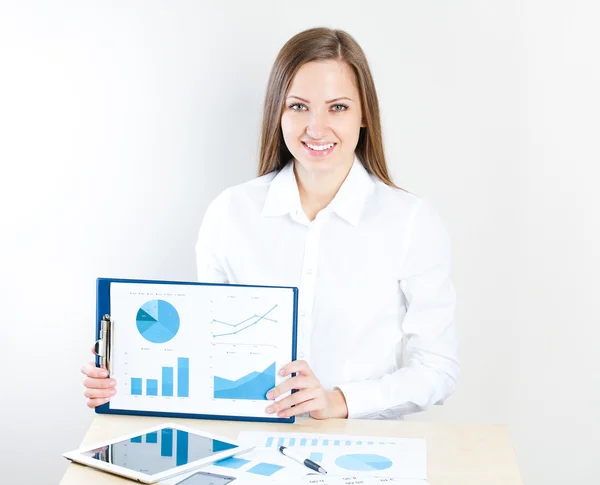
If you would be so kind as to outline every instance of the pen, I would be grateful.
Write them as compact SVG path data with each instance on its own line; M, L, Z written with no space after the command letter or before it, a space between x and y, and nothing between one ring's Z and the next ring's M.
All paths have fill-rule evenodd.
M322 474L327 474L326 470L323 469L320 465L313 461L309 459L305 459L297 456L293 454L289 451L287 447L283 446L279 446L278 448L281 453L299 463L304 465L309 468Z

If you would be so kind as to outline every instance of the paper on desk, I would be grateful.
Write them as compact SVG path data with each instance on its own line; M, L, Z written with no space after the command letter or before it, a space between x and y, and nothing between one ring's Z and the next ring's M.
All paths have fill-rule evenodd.
M254 444L257 446L269 447L282 446L291 447L328 446L349 446L361 444L371 445L376 444L405 444L419 442L425 442L425 439L414 439L390 437L337 435L333 434L303 433L269 432L257 432L243 431L239 433L238 440Z
M396 485L426 485L426 442L422 439L414 439L360 436L252 432L241 432L238 441L258 446L253 450L202 468L201 473L186 482L188 475L164 482L165 485L174 485L182 481L181 485L225 484L230 482L217 476L226 476L234 478L231 485L238 485L262 483L281 483L303 485L350 485L388 483ZM327 475L316 474L306 467L281 454L277 447L282 445L292 448L295 453L318 462L328 471ZM214 475L214 478L205 476L206 473Z
M325 475L307 475L284 480L287 485L386 485L429 485L425 480L379 477L361 477L354 475L350 475L341 477ZM160 483L164 485L203 485L255 485L267 483L283 483L278 480L251 477L240 473L236 473L237 477L228 476L232 477L234 481L214 479L217 475L210 474L207 478L206 470L202 470L185 474L176 478ZM198 477L198 473L202 473L202 477Z
M277 463L285 465L289 476L305 475L310 472L306 467L297 464L277 451L278 446L286 446L298 454L317 462L327 470L329 476L344 476L348 474L354 474L361 477L370 476L389 477L426 480L426 441L422 439L414 439L386 437L287 433L241 432L238 438L240 442L257 445L257 448L250 452L253 460L278 459Z
M362 477L349 475L351 476L338 477L336 476L305 476L289 485L377 485L381 484L396 485L428 485L428 481L417 479L389 478L387 477Z

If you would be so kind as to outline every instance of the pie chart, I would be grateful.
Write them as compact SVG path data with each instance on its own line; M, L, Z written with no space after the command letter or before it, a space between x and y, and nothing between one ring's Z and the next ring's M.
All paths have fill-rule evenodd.
M335 464L341 468L352 471L377 471L384 470L391 467L393 463L389 458L380 455L372 454L347 454L339 457L335 460Z
M164 300L156 299L147 302L139 308L136 318L136 322L138 330L143 337L150 342L159 344L167 342L173 338L178 332L180 325L180 319L177 311L174 306Z

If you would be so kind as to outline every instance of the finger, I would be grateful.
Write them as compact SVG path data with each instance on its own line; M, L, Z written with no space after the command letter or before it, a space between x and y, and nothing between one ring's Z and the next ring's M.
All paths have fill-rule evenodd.
M266 412L270 414L278 413L300 403L316 398L318 395L318 390L314 388L309 389L305 389L298 392L294 393L278 402L274 403L267 407Z
M308 363L304 360L298 360L288 363L280 370L279 374L282 376L286 376L290 374L295 373L307 376L312 375L312 371Z
M115 379L111 379L105 378L101 379L85 377L83 381L84 387L94 389L106 389L115 388L117 383Z
M278 413L278 416L282 418L287 418L292 416L296 416L302 414L325 409L325 401L317 398L310 400L295 406L282 411Z
M90 362L82 366L81 371L86 376L94 378L103 378L108 377L108 373L106 369L96 367L94 363Z
M85 397L89 399L103 399L110 398L116 394L116 389L113 388L109 389L101 389L87 388L84 393Z
M94 408L103 404L104 404L110 400L110 398L106 398L102 399L88 399L86 403L88 407L93 408Z
M293 389L298 389L296 390L304 389L312 387L316 387L320 384L316 380L311 377L300 376L296 376L288 379L283 382L276 387L270 390L266 395L267 399L275 399L285 393Z

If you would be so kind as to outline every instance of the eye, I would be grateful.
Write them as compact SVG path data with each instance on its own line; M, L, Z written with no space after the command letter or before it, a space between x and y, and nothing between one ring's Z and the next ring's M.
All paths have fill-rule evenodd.
M336 104L331 107L331 109L334 111L340 111L338 112L344 111L348 109L348 106L343 104Z
M305 104L299 103L293 103L288 106L288 107L294 111L305 111L308 109Z

